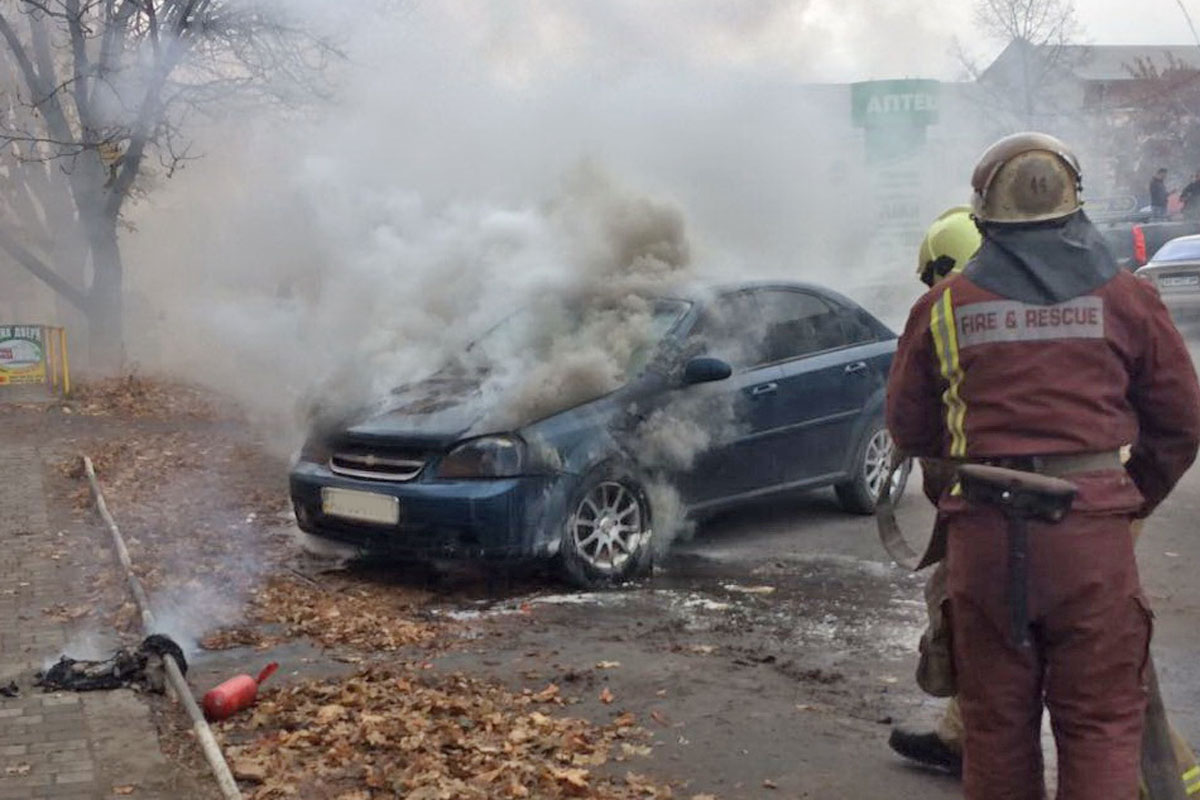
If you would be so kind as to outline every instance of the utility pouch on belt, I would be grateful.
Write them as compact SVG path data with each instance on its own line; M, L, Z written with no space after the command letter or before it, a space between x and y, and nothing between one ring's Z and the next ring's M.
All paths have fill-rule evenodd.
M951 627L947 614L947 569L942 563L932 572L925 586L924 595L928 611L929 623L919 642L919 659L915 677L918 685L927 693L935 697L951 697L957 693L957 679L953 662Z
M1025 646L1029 644L1028 588L1028 520L1035 520L1047 523L1059 523L1070 510L1079 488L1065 480L1040 474L985 465L970 464L959 467L958 476L964 497L970 504L996 507L1005 515L1008 523L1008 560L1007 593L1014 645Z

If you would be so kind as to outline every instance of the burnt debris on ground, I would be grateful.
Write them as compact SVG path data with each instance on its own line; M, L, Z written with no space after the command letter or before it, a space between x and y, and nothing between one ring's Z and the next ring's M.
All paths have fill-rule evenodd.
M47 692L58 691L94 691L130 688L162 694L165 686L163 658L174 658L183 673L187 673L187 662L182 650L169 636L153 633L136 646L117 649L109 658L101 660L74 659L65 654L49 668L35 676L35 685Z

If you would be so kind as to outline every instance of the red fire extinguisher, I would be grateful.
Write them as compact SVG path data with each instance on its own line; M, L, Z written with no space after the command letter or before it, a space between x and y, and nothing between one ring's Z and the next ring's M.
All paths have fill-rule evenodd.
M253 704L257 695L258 687L278 669L278 662L271 662L254 678L247 674L239 674L223 682L204 695L202 703L206 718L211 721L222 720Z

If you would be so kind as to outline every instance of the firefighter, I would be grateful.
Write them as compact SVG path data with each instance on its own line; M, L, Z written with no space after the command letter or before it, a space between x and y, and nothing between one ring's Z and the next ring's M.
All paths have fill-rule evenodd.
M924 588L930 623L921 638L921 657L917 672L917 683L933 696L951 697L935 731L914 731L900 726L893 728L888 745L900 755L926 765L956 773L961 771L962 749L962 722L954 694L953 677L950 665L948 622L942 613L946 583L945 560L938 562ZM961 272L983 241L968 206L957 206L947 210L931 224L919 249L917 268L917 278L930 288L953 273ZM952 463L925 457L921 461L924 493L935 506L953 474Z
M1012 517L958 482L939 497L939 515L947 525L947 604L958 698L964 724L964 786L967 798L1044 798L1040 730L1043 702L1049 709L1058 749L1059 799L1137 797L1139 748L1146 705L1144 681L1152 621L1134 561L1130 521L1150 515L1194 459L1200 442L1200 388L1186 348L1153 286L1119 269L1082 208L1080 163L1062 142L1046 134L1025 133L1004 138L985 151L972 177L973 208L984 242L964 270L935 285L912 309L889 376L887 420L898 449L912 455L1007 467L1028 478L993 496L1020 508L1055 509L1053 514L1022 522L1020 539ZM1053 477L1068 479L1077 492L1069 511L1061 502ZM1129 462L1122 466L1119 448L1133 441Z
M956 773L961 771L962 745L962 720L954 694L954 676L950 668L948 621L942 611L946 596L945 560L937 562L924 591L930 623L921 638L921 657L916 679L922 688L936 697L949 697L949 702L934 730L916 731L897 726L891 733L888 744L898 754L922 764ZM955 272L961 272L983 241L969 206L957 206L947 210L930 225L919 249L917 269L917 277L929 288ZM934 505L953 477L952 462L926 458L921 462L925 494ZM1200 794L1200 766L1193 751L1182 736L1172 728L1172 737L1185 786L1190 794ZM1128 461L1130 447L1122 447L1122 461ZM1134 532L1135 545L1141 527L1140 523ZM1142 797L1149 797L1143 789Z
M961 272L982 243L982 239L968 206L962 205L949 208L932 223L926 233L918 252L917 276L926 286L931 287L951 274Z

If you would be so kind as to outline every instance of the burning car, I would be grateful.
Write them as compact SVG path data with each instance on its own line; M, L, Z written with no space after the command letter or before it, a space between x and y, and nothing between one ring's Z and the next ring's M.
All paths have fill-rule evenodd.
M565 312L548 334L537 315L519 311L470 345L463 361L393 393L388 406L312 432L290 473L290 491L299 527L309 534L370 552L419 561L556 559L569 579L581 586L613 585L646 569L653 555L656 526L667 512L655 500L666 485L691 515L775 492L831 486L848 511L871 513L887 472L893 446L883 421L884 384L896 346L896 334L854 302L822 287L794 282L712 287L642 300L635 337L617 347L620 374L611 382L574 395L569 389L587 381L577 376L550 393L556 403L524 403L522 415L511 411L513 391L496 391L498 367L486 354L501 345L526 352L523 370L536 370L587 316ZM620 339L629 322L618 315L607 338ZM897 495L907 476L906 469L895 476Z

